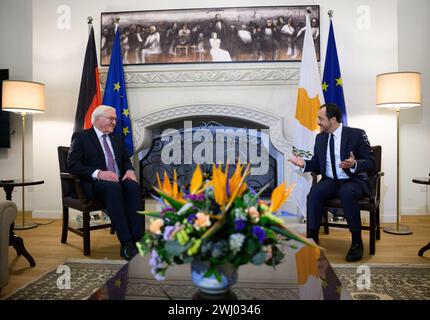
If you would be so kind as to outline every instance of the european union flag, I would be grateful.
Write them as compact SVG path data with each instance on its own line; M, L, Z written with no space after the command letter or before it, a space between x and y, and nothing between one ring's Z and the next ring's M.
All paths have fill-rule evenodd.
M123 66L120 42L120 33L119 28L117 28L109 68L103 99L103 104L111 106L116 109L117 119L117 123L114 132L118 136L123 135L124 141L130 157L133 153L133 143L129 110L127 100Z
M335 103L339 107L342 114L342 123L347 126L347 116L345 103L343 89L343 85L336 46L332 21L330 19L330 26L327 46L323 79L322 87L325 100L325 103Z

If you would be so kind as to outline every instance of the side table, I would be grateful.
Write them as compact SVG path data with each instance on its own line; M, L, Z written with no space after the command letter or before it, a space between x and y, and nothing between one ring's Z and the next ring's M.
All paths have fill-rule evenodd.
M430 175L429 173L429 177L425 177L413 178L412 181L414 183L428 185L430 185ZM418 253L419 256L423 256L424 252L430 249L430 241L429 243L420 249ZM427 210L429 209L427 208L426 208Z
M13 223L10 228L9 245L12 245L16 251L18 255L23 255L29 262L32 267L36 266L34 258L31 255L26 249L24 245L24 241L21 237L17 236L14 232L15 227L15 223ZM15 187L29 186L34 185L42 184L45 182L42 180L27 180L23 181L19 179L14 179L12 180L0 180L0 185L4 190L6 194L6 200L12 201L12 192Z

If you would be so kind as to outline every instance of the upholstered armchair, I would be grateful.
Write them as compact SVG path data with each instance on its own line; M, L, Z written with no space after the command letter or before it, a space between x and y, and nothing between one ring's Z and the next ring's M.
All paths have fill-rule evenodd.
M11 224L14 222L17 214L17 208L14 202L4 200L0 200L0 289L7 285L9 277L8 254L8 250Z

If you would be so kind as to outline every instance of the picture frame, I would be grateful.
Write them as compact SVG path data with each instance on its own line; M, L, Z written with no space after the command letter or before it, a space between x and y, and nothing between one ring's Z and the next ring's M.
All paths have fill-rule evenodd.
M295 6L272 6L221 8L182 9L117 12L107 12L101 13L101 32L100 59L102 67L109 65L115 32L115 21L118 16L119 22L120 38L124 65L201 63L271 62L300 61L303 43L307 10L310 10L311 25L318 62L320 58L320 5L302 6Z

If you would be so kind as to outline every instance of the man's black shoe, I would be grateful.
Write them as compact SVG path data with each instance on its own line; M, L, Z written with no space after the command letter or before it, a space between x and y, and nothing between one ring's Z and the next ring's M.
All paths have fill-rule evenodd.
M132 241L128 241L121 244L120 255L122 257L126 259L127 261L132 259L138 252L133 242Z
M363 256L363 244L361 243L353 243L347 254L346 259L346 261L351 262L353 262L361 260Z

